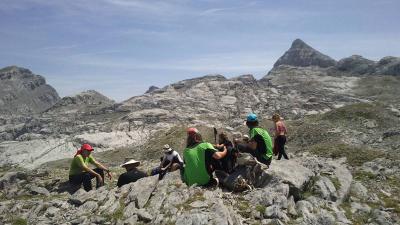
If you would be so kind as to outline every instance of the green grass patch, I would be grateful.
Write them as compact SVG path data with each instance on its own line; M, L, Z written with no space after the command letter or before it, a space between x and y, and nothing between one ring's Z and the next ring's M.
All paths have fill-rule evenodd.
M349 201L346 201L341 204L341 207L344 209L346 217L351 221L353 225L363 225L368 223L368 219L371 217L369 215L355 214L354 215L351 211L351 205Z
M183 203L176 205L177 208L180 208L184 210L184 211L188 211L192 209L193 208L189 205L192 203L196 201L204 201L206 200L203 194L203 192L199 191L197 191L192 195Z
M238 209L238 213L243 217L246 218L250 218L251 216L251 212L249 211L250 205L248 201L241 197L237 199L237 203L235 204L235 208Z
M28 223L28 222L25 218L17 217L18 218L13 218L12 221L12 225L27 225Z
M355 180L362 181L360 182L365 183L375 180L377 177L376 175L370 172L365 171L361 170L356 170L358 171L353 172L353 176Z
M338 178L336 177L329 177L331 181L335 187L336 190L339 190L341 188L341 184Z
M323 144L318 144L310 147L309 151L313 154L323 157L338 158L346 157L349 164L353 166L360 166L366 162L372 161L377 158L383 157L386 155L382 152L377 150L361 148L341 143L327 143Z
M256 211L260 212L262 215L264 214L266 207L262 205L257 205L256 207Z

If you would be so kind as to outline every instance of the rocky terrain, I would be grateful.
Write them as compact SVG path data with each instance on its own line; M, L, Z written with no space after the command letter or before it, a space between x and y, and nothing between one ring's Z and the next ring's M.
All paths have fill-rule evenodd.
M317 51L298 38L266 76L259 80L248 74L228 79L221 75L211 75L182 81L160 88L151 86L145 94L117 103L94 90L58 99L34 114L2 114L0 121L0 188L0 220L6 224L24 224L28 223L49 224L59 223L72 224L134 224L138 223L167 224L398 224L400 212L400 167L400 75L400 58L385 57L377 62L356 55L337 61ZM267 119L275 112L281 113L289 128L288 151L292 159L288 161L274 161L270 169L265 169L254 189L239 193L231 192L223 188L210 188L188 187L180 181L179 173L169 174L165 180L158 182L155 177L146 178L120 189L115 188L115 180L98 191L86 194L81 191L71 195L64 189L70 159L82 142L88 142L96 147L95 155L98 159L111 167L116 176L123 171L117 166L127 158L141 159L146 170L155 166L160 155L161 146L167 142L181 153L184 147L186 126L197 126L207 141L213 141L213 127L227 131L231 137L247 133L247 128L243 126L243 120L249 112L256 112L262 120L262 126L268 129L273 126ZM9 79L21 80L20 75L9 75ZM0 71L11 71L7 68Z
M0 113L2 116L7 115L28 115L42 112L49 108L53 105L60 99L55 89L46 84L45 78L39 75L33 74L30 70L13 66L0 69Z

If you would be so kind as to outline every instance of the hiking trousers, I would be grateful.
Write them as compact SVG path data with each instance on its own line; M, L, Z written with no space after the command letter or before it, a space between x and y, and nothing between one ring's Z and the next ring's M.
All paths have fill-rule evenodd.
M285 151L286 136L284 135L280 135L276 137L276 141L278 152L278 159L279 161L282 157L282 155L285 159L289 159Z
M84 190L88 192L88 191L92 190L92 185L91 180L96 177L92 174L88 172L85 172L80 174L74 175L70 175L69 178L69 182L75 185L79 185L83 184ZM94 171L100 175L102 178L104 183L104 172L102 169L98 168L94 169ZM97 178L96 179L96 188L102 186L102 182L101 184Z
M256 150L252 150L248 145L249 144L239 144L237 147L239 151L240 152L244 153L248 153L252 155L254 157L260 162L268 166L269 167L271 163L272 159L272 157L268 158L269 159L264 158L264 156L259 154L258 155Z

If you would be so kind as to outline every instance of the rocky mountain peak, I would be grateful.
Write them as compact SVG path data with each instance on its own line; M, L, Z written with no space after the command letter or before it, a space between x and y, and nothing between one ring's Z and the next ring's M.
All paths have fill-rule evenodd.
M145 93L145 94L150 93L161 88L157 87L158 86L150 86L149 88Z
M300 39L296 39L292 44L289 50L285 52L283 56L282 55L274 65L274 69L280 65L287 65L300 67L315 66L321 67L323 68L333 66L336 64L336 61L328 56L321 53L310 46Z
M342 59L338 62L336 66L338 70L350 73L359 75L364 74L371 74L375 72L375 70L376 62L373 61L365 58L359 55L352 55L352 56Z
M28 69L24 68L13 65L12 66L8 66L1 69L0 70L0 74L11 73L33 73Z
M102 94L94 90L87 90L72 96L63 97L55 106L55 108L57 108L61 106L76 105L107 105L114 104L115 102Z
M36 113L42 112L51 107L53 104L59 100L59 96L54 88L46 84L45 78L39 75L35 75L30 70L20 67L14 66L11 66L0 69L0 114L13 115Z
M246 75L241 75L237 77L232 78L231 80L236 80L240 81L245 84L252 84L257 83L257 81L252 74L244 74Z
M303 40L299 39L295 39L292 43L291 48L311 48L310 46L306 44Z

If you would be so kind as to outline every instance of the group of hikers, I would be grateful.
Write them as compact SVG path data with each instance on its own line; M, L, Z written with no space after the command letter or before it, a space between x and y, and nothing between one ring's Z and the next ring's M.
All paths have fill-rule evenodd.
M159 166L147 172L143 171L139 169L140 162L132 159L125 162L121 167L125 168L126 172L121 174L118 179L117 186L120 187L126 184L134 182L144 177L158 175L159 180L164 179L165 173L180 170L182 181L189 186L196 184L202 186L214 186L220 184L221 177L226 177L233 173L238 167L237 159L243 154L250 154L254 160L265 165L268 169L272 161L273 155L278 155L277 159L279 160L283 157L289 159L285 151L285 147L287 132L286 127L279 114L274 114L271 119L274 123L274 140L273 142L268 132L259 126L259 120L256 114L252 113L247 116L245 123L249 129L249 135L244 135L240 138L235 138L231 142L225 132L218 134L218 143L214 144L204 141L199 131L195 128L189 128L187 131L187 140L182 159L178 152L174 150L166 143L163 147L163 157L161 157ZM79 186L83 185L85 191L93 190L91 180L96 177L96 188L103 186L105 173L112 180L112 175L109 169L99 162L95 160L92 154L93 148L88 144L83 144L76 153L71 163L69 175L69 182L73 185ZM89 164L95 165L96 169L91 169Z

